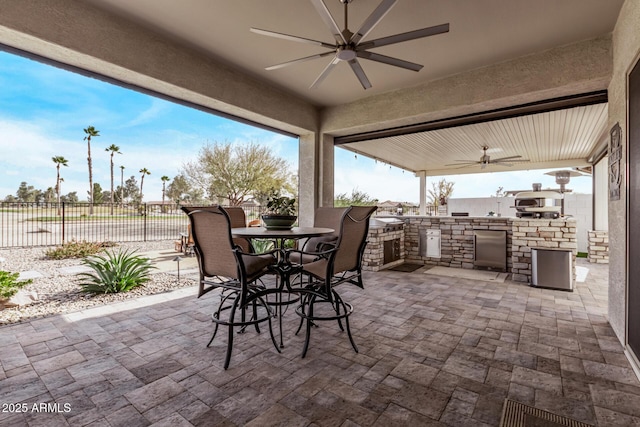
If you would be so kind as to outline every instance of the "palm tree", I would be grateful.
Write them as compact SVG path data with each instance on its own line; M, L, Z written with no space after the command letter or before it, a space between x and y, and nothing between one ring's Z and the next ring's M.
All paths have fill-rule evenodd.
M120 167L121 171L121 186L120 191L121 203L121 207L124 208L124 182L123 177L125 166L121 165Z
M61 215L60 208L60 182L63 180L60 176L60 165L67 167L69 162L62 156L55 156L51 158L56 165L57 174L55 190L56 194L57 204L57 215Z
M145 175L150 175L151 173L147 168L143 168L138 171L142 174L141 178L140 189L140 201L142 204L143 196L143 184Z
M166 185L166 181L167 183L170 179L169 177L165 175L160 178L163 184L162 191L162 200L163 210L164 208L165 197Z
M114 144L112 144L104 150L110 152L110 166L111 180L110 203L110 214L113 215L114 191L114 167L113 158L114 154L123 154L119 150L120 148Z
M99 136L99 131L94 128L94 126L89 126L83 130L86 135L83 140L87 140L88 152L88 156L89 182L90 209L90 215L94 214L93 213L93 186L92 167L91 148L90 144L91 142L91 138Z

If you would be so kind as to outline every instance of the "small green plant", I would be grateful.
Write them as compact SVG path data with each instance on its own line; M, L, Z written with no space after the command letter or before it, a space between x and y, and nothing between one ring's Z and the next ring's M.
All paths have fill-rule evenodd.
M151 270L156 268L150 264L148 258L136 255L136 251L124 250L118 252L112 251L108 251L104 254L90 256L83 260L83 263L95 271L91 273L80 273L79 276L81 281L79 284L85 292L94 293L113 293L126 292L151 280L149 276Z
M255 252L255 253L260 254L265 253L273 249L274 247L274 243L272 240L264 239L252 239L251 243Z
M0 270L0 299L9 299L17 293L19 289L32 282L31 278L28 280L18 281L19 273L13 273L5 271Z
M56 260L74 258L82 258L99 253L106 248L115 246L115 243L111 242L90 242L82 241L80 242L73 240L62 245L62 246L47 250L45 254L48 258Z
M285 196L280 196L278 192L274 192L267 198L267 202L266 206L267 210L266 214L271 215L278 215L291 216L295 215L296 207L296 200L297 199Z

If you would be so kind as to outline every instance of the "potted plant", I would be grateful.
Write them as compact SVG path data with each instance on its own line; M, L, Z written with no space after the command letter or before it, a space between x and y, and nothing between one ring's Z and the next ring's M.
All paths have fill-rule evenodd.
M274 193L267 198L266 208L266 212L262 215L262 219L267 229L290 229L297 220L296 211L296 199L286 196L282 196L277 193Z

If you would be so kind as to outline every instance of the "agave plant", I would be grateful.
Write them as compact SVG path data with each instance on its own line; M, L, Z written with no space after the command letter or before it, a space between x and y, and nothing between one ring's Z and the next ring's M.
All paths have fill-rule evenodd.
M102 255L96 255L88 257L82 262L91 268L95 271L91 273L88 272L79 274L81 282L79 284L85 292L96 293L111 293L126 292L145 283L150 280L149 274L152 269L157 268L149 264L149 259L135 254L136 251L120 250L119 252L109 251Z

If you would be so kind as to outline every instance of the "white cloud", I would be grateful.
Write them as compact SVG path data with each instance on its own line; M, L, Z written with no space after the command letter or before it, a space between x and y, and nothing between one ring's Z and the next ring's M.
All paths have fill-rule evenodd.
M158 99L159 98L150 97L151 103L150 107L146 109L141 112L135 117L127 123L126 123L124 127L134 127L143 124L150 123L164 112L168 110L169 106L168 106L166 101Z

